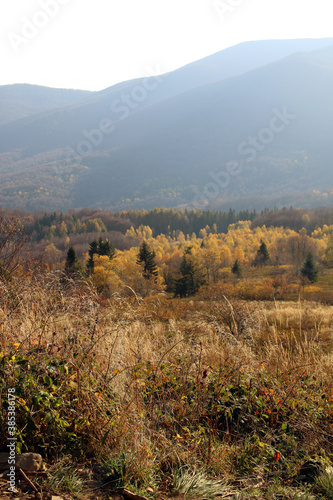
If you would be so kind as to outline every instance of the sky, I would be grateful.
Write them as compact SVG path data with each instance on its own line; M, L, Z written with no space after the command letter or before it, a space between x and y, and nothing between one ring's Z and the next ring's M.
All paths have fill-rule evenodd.
M0 57L1 63L0 84L27 83L60 88L71 88L91 90L101 90L119 82L142 76L164 73L239 43L252 40L300 38L316 38L333 37L332 0L246 0L2 0L0 4Z

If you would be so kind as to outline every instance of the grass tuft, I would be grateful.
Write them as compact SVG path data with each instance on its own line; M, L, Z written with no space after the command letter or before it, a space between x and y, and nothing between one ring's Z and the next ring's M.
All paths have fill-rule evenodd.
M234 490L225 481L208 479L204 471L196 470L189 470L186 468L179 468L174 472L173 487L174 494L183 494L185 498L200 498L203 500L218 497L223 498L227 498L231 496Z
M329 499L333 499L333 472L332 467L329 467L329 472L325 471L320 474L316 480L315 484L318 490L318 492L325 496L323 497Z
M83 491L83 481L78 472L76 471L77 467L73 464L72 460L66 457L64 457L54 463L48 470L48 476L46 480L43 480L43 488L46 488L56 493L62 493L67 492L73 494L77 494Z

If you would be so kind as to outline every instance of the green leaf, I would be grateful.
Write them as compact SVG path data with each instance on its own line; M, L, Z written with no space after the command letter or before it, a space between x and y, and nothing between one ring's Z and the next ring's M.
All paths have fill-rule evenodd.
M46 385L51 386L53 385L53 383L52 379L48 376L44 376L44 378L43 379Z

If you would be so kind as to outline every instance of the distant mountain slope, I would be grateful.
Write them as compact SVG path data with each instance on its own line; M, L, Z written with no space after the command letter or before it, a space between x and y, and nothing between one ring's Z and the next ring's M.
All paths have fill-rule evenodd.
M246 42L229 48L159 77L142 78L121 83L99 92L79 94L83 91L65 91L40 87L38 110L47 103L55 107L54 98L58 97L58 109L49 111L41 116L29 113L25 119L0 128L0 151L4 152L13 149L22 149L25 157L38 153L67 146L70 143L81 142L83 128L88 130L99 126L101 120L108 118L115 122L132 112L195 88L242 74L302 50L306 51L324 47L333 43L333 39L278 40ZM70 101L73 92L78 92L77 99L62 105L60 101L63 94ZM33 86L30 90L37 101L38 87ZM1 99L1 90L5 87L0 87L0 101Z
M182 92L191 88L245 73L259 67L284 58L298 52L308 52L321 49L325 47L333 44L333 38L327 38L323 39L306 39L284 40L265 40L253 41L241 43L214 54L203 59L189 64L177 70L172 73L174 85L178 84Z
M131 197L131 178L135 175L134 197L141 199L146 192L172 191L191 187L203 188L212 181L209 171L216 174L225 168L227 161L236 160L242 165L242 173L227 188L228 193L220 189L218 199L224 196L260 196L265 192L269 195L301 190L333 188L332 162L333 152L332 134L333 126L333 46L309 54L301 53L252 71L244 75L197 88L136 112L119 124L113 134L105 137L99 148L109 152L108 156L102 155L84 159L91 168L81 179L78 191L78 203L82 198L96 204L95 192L99 193L99 203L114 202ZM249 143L249 137L262 137L255 147ZM188 202L191 191L183 194ZM273 118L275 130L269 130Z
M331 139L333 124L333 44L327 45L331 40L249 42L226 50L166 75L122 83L101 92L89 94L84 100L38 116L31 116L0 126L0 204L29 209L40 208L47 209L79 207L117 208L167 206L192 206L199 202L199 207L236 208L323 203L333 203L333 180L331 170L333 147ZM238 175L230 175L227 183L222 182L229 161L237 161L241 167ZM277 55L285 54L293 48L321 48L310 52L298 52L276 61Z
M34 85L21 84L0 86L0 125L15 120L72 104L81 100L92 94L91 92L79 90L55 89Z

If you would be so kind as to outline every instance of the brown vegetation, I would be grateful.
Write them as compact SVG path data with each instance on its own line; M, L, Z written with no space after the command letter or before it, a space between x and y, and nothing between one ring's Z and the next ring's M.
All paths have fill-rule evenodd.
M160 498L177 493L194 498L247 498L251 495L258 498L329 498L333 479L325 470L333 460L333 306L327 304L331 289L331 270L322 266L322 274L316 286L300 283L293 266L272 264L259 267L250 266L262 240L266 240L271 257L279 241L297 237L292 231L261 228L253 230L244 222L230 227L227 234L202 234L200 238L178 235L178 240L162 235L154 239L149 228L131 229L126 236L136 244L145 237L154 251L159 275L157 281L145 279L137 262L138 246L119 252L113 260L104 255L94 257L94 272L91 278L78 277L66 278L62 270L43 265L26 274L22 260L9 276L3 273L0 280L0 427L0 448L7 447L7 389L15 387L17 452L38 451L53 466L69 455L72 463L97 467L102 487L118 493L125 487L148 498ZM193 298L179 299L166 292L167 282L162 276L175 277L184 250L190 246L193 264L210 273L207 282ZM301 467L310 460L321 463L320 475L305 487L300 478ZM325 236L309 238L317 250L318 262L325 256ZM230 268L235 257L242 263L243 278L234 277ZM19 243L11 237L7 240L15 249Z

